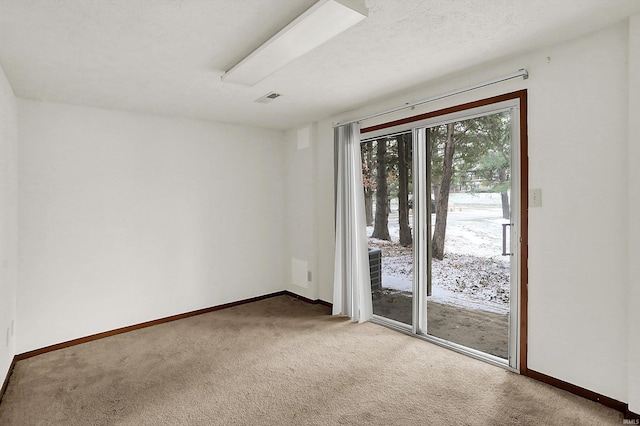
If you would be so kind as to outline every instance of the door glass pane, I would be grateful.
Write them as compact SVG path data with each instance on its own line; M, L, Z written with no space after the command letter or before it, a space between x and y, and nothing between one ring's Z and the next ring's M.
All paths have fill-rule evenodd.
M426 129L430 163L428 167L431 197L430 214L431 239L430 246L430 285L427 298L427 334L503 358L508 358L509 342L510 255L503 256L503 225L510 224L510 182L511 166L510 113L505 112L433 127ZM508 237L511 230L506 226L506 253L510 252Z
M405 133L376 139L361 143L366 216L372 291L373 309L374 314L409 325L412 325L413 273L413 221L412 198L412 133Z

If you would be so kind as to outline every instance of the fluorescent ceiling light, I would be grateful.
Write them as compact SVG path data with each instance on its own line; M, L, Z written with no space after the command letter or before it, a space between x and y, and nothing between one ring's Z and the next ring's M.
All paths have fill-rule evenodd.
M354 25L366 17L368 13L363 0L320 0L313 6L228 71L221 77L223 81L237 83L251 86L262 80L287 64L315 48Z

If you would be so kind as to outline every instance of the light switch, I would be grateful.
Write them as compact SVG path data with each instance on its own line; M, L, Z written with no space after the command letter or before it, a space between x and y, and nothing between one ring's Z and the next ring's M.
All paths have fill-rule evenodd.
M529 194L529 207L541 207L542 205L542 196L541 189L530 189Z

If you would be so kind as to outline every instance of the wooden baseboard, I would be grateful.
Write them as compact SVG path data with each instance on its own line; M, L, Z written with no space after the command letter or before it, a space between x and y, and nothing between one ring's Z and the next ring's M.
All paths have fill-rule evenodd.
M277 292L211 307L188 312L137 324L71 340L20 354L15 357L16 361L25 359L45 353L108 337L111 336L160 324L220 310L279 296L285 295L299 299L312 304L320 304L327 305L327 302L309 299L286 290Z
M8 385L10 378L10 377L13 372L15 365L17 361L16 356L14 356L11 363L6 375L6 376L3 382L2 388L0 388L0 403L1 403Z
M84 337L79 338L23 353L16 356L14 362L42 354L99 339L147 327L190 317L229 308L270 298L285 295L296 298L311 304L320 304L331 307L333 305L319 299L313 300L296 294L287 290L277 292L211 307L179 314L112 330Z
M311 304L319 304L332 308L333 304L320 299L310 299L287 290L285 290L284 293L285 294L292 297L296 298Z
M578 386L530 369L527 369L524 375L543 382L558 388L590 400L597 402L621 412L624 414L629 413L628 408L628 404L619 401Z
M635 413L628 410L628 407L624 413L624 418L627 420L635 420L639 421L634 424L640 424L640 420L640 414Z

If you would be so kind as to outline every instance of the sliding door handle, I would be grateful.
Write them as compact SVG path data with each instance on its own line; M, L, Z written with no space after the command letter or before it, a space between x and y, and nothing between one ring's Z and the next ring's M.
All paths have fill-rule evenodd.
M502 224L502 256L510 256L513 254L507 252L507 237L506 239L507 233L507 227L510 227L514 224L508 223L504 224Z

